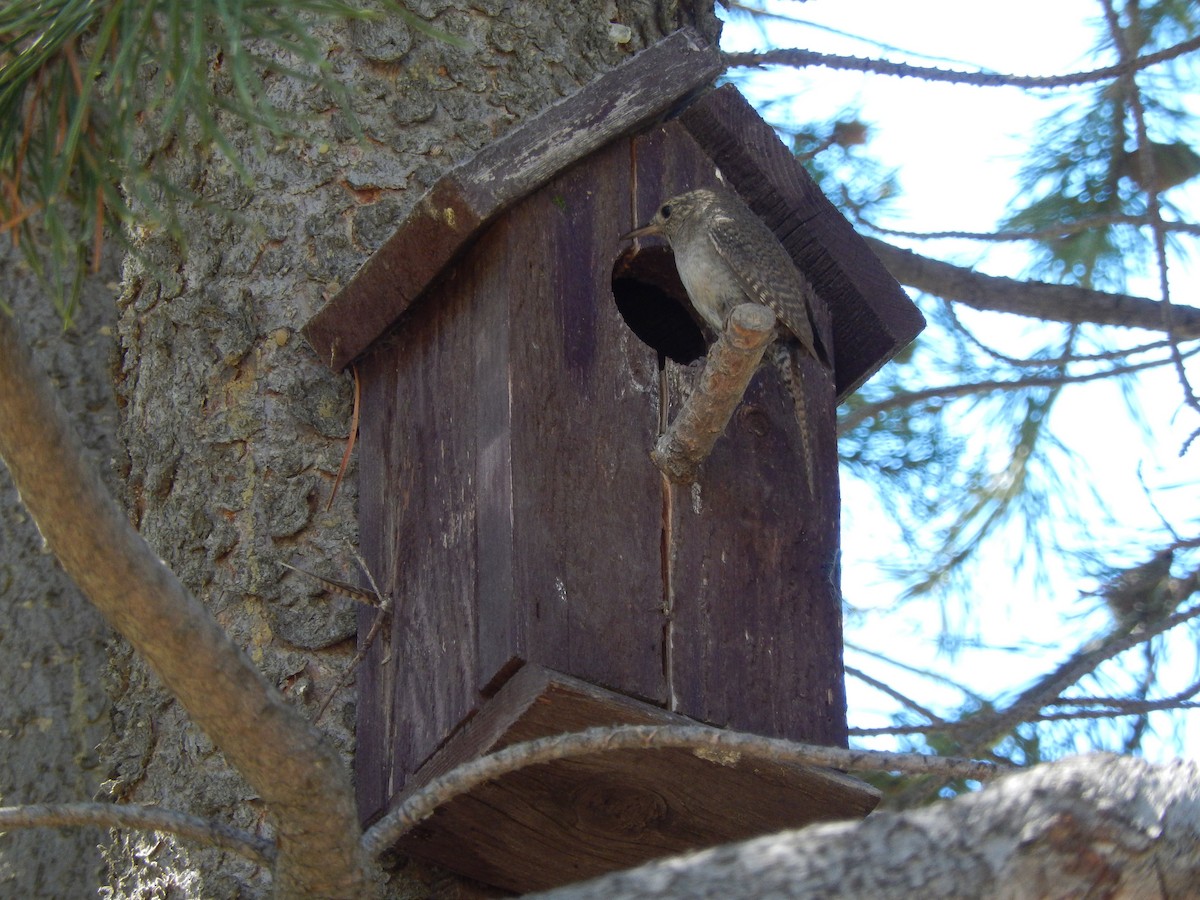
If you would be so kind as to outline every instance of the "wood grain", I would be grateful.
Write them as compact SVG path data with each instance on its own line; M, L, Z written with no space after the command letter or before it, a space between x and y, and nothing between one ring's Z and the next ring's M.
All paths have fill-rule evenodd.
M389 662L362 682L359 751L388 774L362 773L360 803L365 817L372 818L458 724L473 713L485 696L527 661L541 662L640 697L666 702L661 611L662 592L660 479L649 458L657 423L655 353L628 331L608 291L618 238L628 218L628 147L613 145L519 204L487 231L359 364L364 390L360 451L361 517L367 558L397 602Z
M731 756L719 759L680 749L614 751L540 765L506 775L446 804L402 839L397 849L479 880L517 892L546 889L679 852L713 846L811 822L866 815L878 801L878 792L862 783L826 769ZM635 724L695 724L687 719L537 666L527 666L413 778L412 790L458 765L514 743L604 725Z
M379 813L389 796L476 704L476 535L480 505L472 485L478 457L475 411L479 376L470 363L475 353L472 330L463 326L472 292L486 289L487 271L465 271L457 281L463 290L415 312L392 338L379 342L361 362L359 372L363 386L360 449L360 520L364 554L384 592L396 600L391 626L365 662L360 685L358 732L360 814L369 819Z
M720 55L693 30L684 27L503 136L437 182L393 234L360 269L353 279L306 324L303 331L320 358L337 371L345 367L377 339L500 212L614 139L656 119L688 95L709 84L721 71Z

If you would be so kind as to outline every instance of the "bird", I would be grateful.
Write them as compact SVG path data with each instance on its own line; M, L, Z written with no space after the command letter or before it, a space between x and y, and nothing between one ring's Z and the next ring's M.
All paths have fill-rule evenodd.
M817 293L767 225L738 198L726 191L695 189L664 200L649 223L622 236L623 241L656 234L665 238L672 250L679 275L695 312L719 335L734 307L749 302L765 305L776 317L777 323L770 355L792 400L800 433L810 494L814 487L813 442L809 426L800 363L805 356L818 360L828 370L829 362L812 319Z

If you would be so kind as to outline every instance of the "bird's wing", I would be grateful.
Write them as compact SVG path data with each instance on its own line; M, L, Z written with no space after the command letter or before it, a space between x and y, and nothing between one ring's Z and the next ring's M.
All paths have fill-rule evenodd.
M761 220L749 213L752 231L742 228L724 211L717 209L711 215L709 233L714 247L727 264L748 296L772 310L785 328L793 334L807 353L818 359L822 358L815 348L812 324L808 307L813 290L774 235Z

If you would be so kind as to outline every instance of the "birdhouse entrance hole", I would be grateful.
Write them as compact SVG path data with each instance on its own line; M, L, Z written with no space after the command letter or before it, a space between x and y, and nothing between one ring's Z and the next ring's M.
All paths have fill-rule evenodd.
M662 245L642 246L635 244L620 255L613 265L611 287L617 308L624 321L641 341L657 351L661 357L685 365L705 355L706 343L702 329L692 312L670 250Z

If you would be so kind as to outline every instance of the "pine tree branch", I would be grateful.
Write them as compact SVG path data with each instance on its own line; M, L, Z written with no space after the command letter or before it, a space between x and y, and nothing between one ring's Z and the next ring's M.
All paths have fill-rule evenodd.
M1160 51L1114 65L1086 72L1051 76L1033 76L952 70L894 62L886 60L828 54L799 48L783 48L760 52L727 53L722 56L728 67L779 65L798 67L820 66L828 68L866 72L877 74L986 87L1015 87L1025 89L1045 89L1070 87L1118 78L1200 49L1200 35Z
M1083 647L1063 663L1024 691L1004 710L992 715L976 717L961 734L960 741L966 747L980 747L989 745L1022 722L1030 720L1046 707L1055 704L1065 690L1096 669L1100 664L1171 629L1200 616L1200 604L1151 624L1142 625L1132 633L1117 632Z
M135 529L87 462L83 449L49 383L18 336L13 318L0 312L0 451L22 500L57 559L86 596L147 661L192 717L260 796L274 820L281 850L274 876L280 896L366 895L368 887L353 792L343 763L327 739L271 687L200 602L181 583Z
M267 867L273 866L276 858L276 848L271 841L248 832L220 823L161 807L84 802L59 804L33 804L0 808L0 832L29 828L84 826L148 831L173 834L202 845L218 847L238 854Z
M1052 357L1017 357L1005 354L983 342L972 329L961 322L953 303L945 302L945 310L956 328L969 342L994 359L1014 368L1035 368L1044 369L1082 363L1087 364L1120 360L1126 360L1137 355L1170 347L1170 340L1164 339L1093 353L1067 353Z
M942 718L894 688L854 667L848 665L843 667L846 675L857 679L896 700L904 706L929 720L930 724L922 727L926 729L945 722Z
M1175 305L1172 301L1165 233L1160 199L1156 189L1146 188L1147 214L1152 226L1161 300L1161 327L1172 341L1172 354L1178 380L1187 404L1200 413L1200 401L1192 387L1177 344L1179 338L1175 318ZM1136 140L1135 160L1137 171L1136 181L1140 185L1150 186L1158 184L1155 160L1146 120L1146 110L1132 69L1120 75L1124 88L1119 95L1125 99L1125 104L1134 121ZM1129 65L1136 61L1126 30L1121 25L1112 0L1102 0L1106 20L1113 40L1123 64Z
M1124 294L1108 293L1072 285L1060 285L981 274L963 267L925 257L873 238L866 238L868 244L895 278L903 284L977 309L1004 312L1052 321L1080 324L1095 324L1165 331L1163 302ZM1200 337L1200 307L1173 305L1173 335L1178 341Z
M1081 383L1109 378L1172 364L1171 358L1108 368L1103 370L1075 375L1065 374L1026 377L1007 380L990 380L931 387L920 390L899 393L880 401L864 404L848 411L838 422L838 434L847 434L866 420L892 409L903 408L933 399L952 399L964 396L1002 391L1013 391L1047 387L1053 388L1073 383ZM1192 356L1200 351L1199 347L1183 355Z
M1051 713L1041 713L1027 718L1028 722L1045 722L1079 720L1112 719L1128 716L1142 716L1149 712L1200 709L1200 703L1172 698L1152 701L1126 701L1112 700L1112 708ZM973 720L942 724L936 723L868 728L850 728L847 733L852 737L862 737L940 734L952 737L960 733L967 733L977 723ZM1068 700L1060 700L1056 705L1065 704Z
M846 641L845 645L846 649L874 658L888 665L916 675L920 677L945 686L978 702L983 702L984 698L950 677L938 672L901 662L879 651Z
M873 231L883 235L920 240L933 240L954 239L987 242L1005 242L1050 240L1112 225L1129 225L1139 227L1153 227L1158 224L1167 231L1200 236L1200 224L1165 220L1156 224L1145 216L1115 214L1107 216L1098 216L1062 223L1052 228L1036 230L1022 230L987 232L957 231L952 230L929 232L910 231L880 226L860 216L858 220Z
M1158 704L1181 704L1200 694L1200 680L1181 691L1169 696L1155 700L1130 700L1126 698L1108 697L1069 697L1061 698L1052 705L1063 707L1099 706L1115 710L1126 710L1130 712L1142 712L1149 708L1161 708Z

